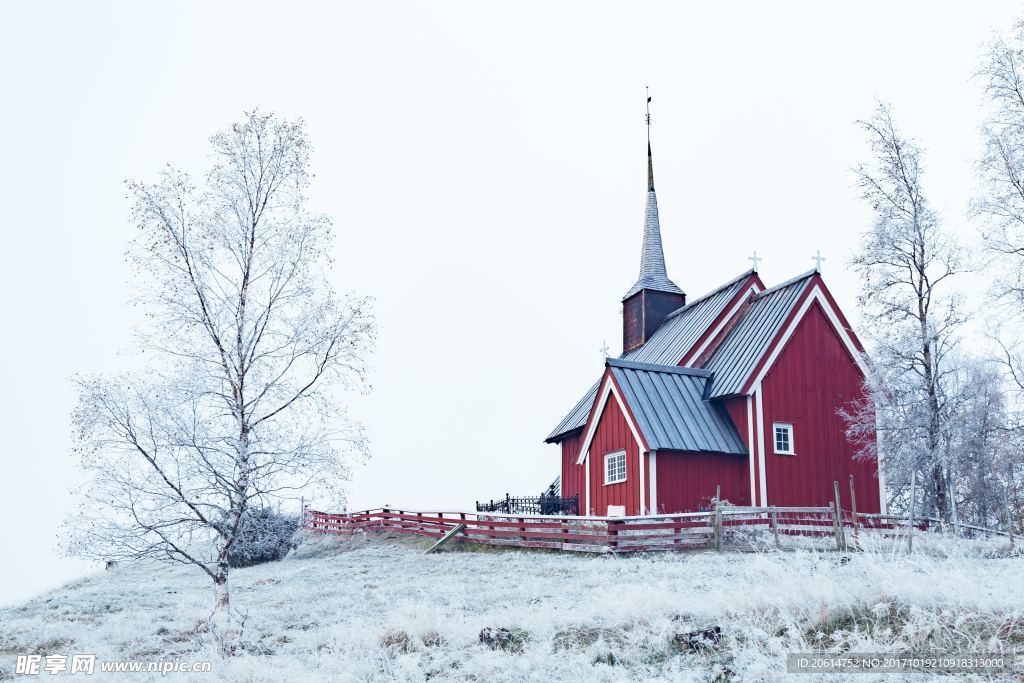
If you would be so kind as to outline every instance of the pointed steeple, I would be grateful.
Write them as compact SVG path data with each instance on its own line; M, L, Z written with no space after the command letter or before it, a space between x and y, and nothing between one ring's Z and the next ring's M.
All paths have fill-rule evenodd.
M646 343L665 319L667 315L685 304L685 294L667 275L661 237L657 199L654 186L653 161L650 139L650 96L647 100L648 151L648 181L640 271L638 279L623 298L623 352L628 353Z
M640 271L638 279L622 299L624 300L644 289L680 294L684 291L668 278L663 250L656 193L654 188L653 163L650 140L648 138L648 181Z
M648 136L648 192L654 192L653 162L652 157L652 153L651 144Z

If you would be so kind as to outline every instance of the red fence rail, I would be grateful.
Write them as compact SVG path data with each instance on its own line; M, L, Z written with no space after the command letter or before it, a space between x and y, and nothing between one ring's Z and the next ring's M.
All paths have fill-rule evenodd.
M386 531L439 538L461 524L464 528L451 540L466 543L590 552L627 552L676 550L714 546L720 548L724 542L751 532L771 533L777 546L781 536L835 537L838 548L847 547L843 531L848 521L836 515L834 507L789 507L747 508L724 506L716 510L701 512L633 517L556 516L491 514L464 512L425 512L384 508L339 514L308 510L304 513L304 527L316 533L348 535L370 531Z
M859 532L869 530L890 536L903 535L908 531L907 519L893 516L850 513L830 507L740 507L726 506L703 512L632 517L514 515L465 512L426 512L383 508L338 514L306 509L303 517L305 529L322 534L349 535L374 531L383 531L439 538L460 525L465 525L451 540L455 542L530 548L540 548L587 552L643 552L715 547L761 533L779 548L783 537L833 538L837 549L844 550L856 545ZM939 522L928 518L915 521L915 529L928 530ZM979 531L997 535L1001 532L978 527Z

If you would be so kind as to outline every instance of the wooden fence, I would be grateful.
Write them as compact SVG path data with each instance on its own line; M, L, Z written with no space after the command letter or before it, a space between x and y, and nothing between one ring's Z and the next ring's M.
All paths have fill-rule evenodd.
M440 538L459 525L464 525L451 541L466 543L590 552L619 552L661 551L711 547L721 549L725 543L759 531L779 547L784 536L832 537L838 549L847 549L846 529L851 522L849 515L836 513L834 505L827 507L767 507L759 508L724 506L708 511L677 514L624 517L563 516L489 514L466 512L425 512L383 508L340 514L305 510L304 527L318 533L348 535L370 531L384 531Z
M870 531L888 536L905 536L910 529L906 518L841 510L831 504L827 507L745 507L723 506L707 511L666 515L615 517L486 514L469 512L425 512L384 508L337 514L306 509L303 515L304 528L317 533L349 535L371 531L409 534L438 539L461 526L451 538L452 542L573 551L622 553L709 548L719 549L739 541L752 541L756 535L780 548L787 537L827 538L839 551L857 547L859 532ZM925 518L915 521L914 528L923 531L939 528L939 520ZM1008 535L1003 532L971 526L972 534Z

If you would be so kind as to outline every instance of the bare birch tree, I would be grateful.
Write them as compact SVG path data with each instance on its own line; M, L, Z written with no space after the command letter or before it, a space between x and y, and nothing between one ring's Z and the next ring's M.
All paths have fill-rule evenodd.
M868 138L873 158L855 169L862 196L874 210L874 224L864 235L852 262L863 283L860 296L881 384L870 393L876 405L861 408L876 411L869 419L877 421L881 465L886 468L887 484L900 488L918 469L926 498L944 519L951 515L950 484L950 442L944 429L950 404L945 385L954 368L952 353L958 341L957 331L963 321L959 299L950 289L950 279L961 269L959 248L943 230L922 189L922 150L897 130L888 105L879 103L872 119L859 122Z
M155 558L192 564L211 578L216 594L214 621L222 633L229 623L229 556L247 509L313 486L335 491L346 479L349 456L366 453L363 432L336 407L339 389L366 389L366 358L374 343L375 329L367 298L336 295L326 277L330 264L331 222L305 209L310 147L302 121L289 121L254 111L211 139L213 165L200 188L185 173L168 166L155 183L129 182L138 234L127 253L137 272L138 300L149 320L139 339L149 361L141 373L79 378L80 400L73 417L80 459L92 477L84 492L82 514L72 526L73 551L100 558Z

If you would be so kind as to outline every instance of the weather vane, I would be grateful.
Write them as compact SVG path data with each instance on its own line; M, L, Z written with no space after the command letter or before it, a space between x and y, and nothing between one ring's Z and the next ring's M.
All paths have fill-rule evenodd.
M650 105L652 98L649 94L649 86L645 85L645 89L647 94L646 103L646 124L648 127L648 135L651 124Z

